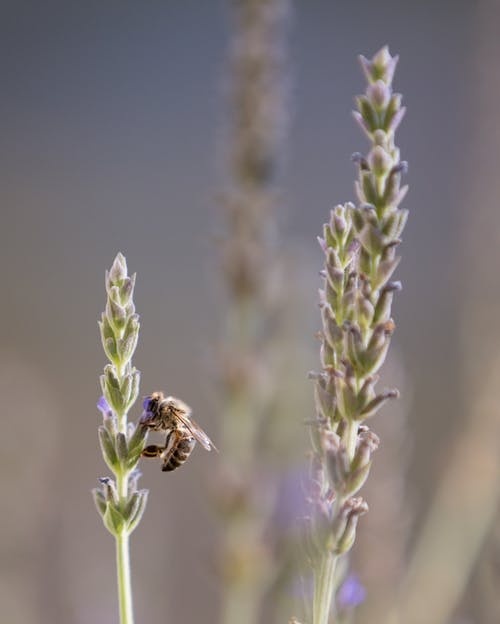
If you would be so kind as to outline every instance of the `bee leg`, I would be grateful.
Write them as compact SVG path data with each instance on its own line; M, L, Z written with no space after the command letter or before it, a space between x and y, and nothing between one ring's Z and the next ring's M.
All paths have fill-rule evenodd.
M166 438L165 444L164 446L154 445L150 445L146 446L142 452L141 456L143 457L152 458L163 457L168 448L171 435L171 432L169 432Z
M163 452L165 450L164 447L159 446L155 445L149 445L144 448L141 455L144 457L153 458L159 457Z

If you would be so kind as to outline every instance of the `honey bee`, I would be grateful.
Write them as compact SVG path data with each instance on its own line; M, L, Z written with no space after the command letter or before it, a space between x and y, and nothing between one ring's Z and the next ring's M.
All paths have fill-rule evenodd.
M145 457L159 457L163 460L162 471L173 471L184 463L193 451L196 442L200 443L206 450L217 449L208 436L191 417L191 408L179 399L171 396L165 397L162 392L155 392L145 398L143 404L144 411L141 417L140 422L143 426L154 431L166 431L167 435L164 446L154 445L147 446L141 454Z

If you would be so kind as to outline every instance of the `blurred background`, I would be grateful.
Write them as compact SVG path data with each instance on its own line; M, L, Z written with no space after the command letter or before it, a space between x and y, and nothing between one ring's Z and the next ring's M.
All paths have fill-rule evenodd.
M105 305L104 274L118 250L126 255L131 273L137 271L136 305L143 325L134 364L142 371L142 395L161 388L186 400L217 445L224 423L218 416L216 354L223 339L227 301L221 271L219 235L225 217L220 198L227 174L229 51L233 25L227 2L129 2L2 0L0 7L0 178L2 291L0 361L3 426L0 447L2 505L0 541L0 602L3 620L12 624L97 624L117 621L113 542L93 507L90 490L106 471L97 443L99 376L105 363L96 322ZM284 476L301 472L308 439L300 424L313 413L312 388L306 373L320 364L314 334L319 327L317 293L321 254L315 239L334 204L354 199L352 153L368 146L350 115L354 96L365 89L356 55L372 56L384 43L401 56L394 84L409 108L396 140L410 166L405 207L411 210L397 275L405 286L395 303L396 335L383 382L401 387L403 398L372 425L383 439L365 495L372 510L361 522L352 564L369 591L356 621L383 621L387 612L407 623L492 624L499 621L500 523L497 519L500 416L496 392L500 374L498 273L500 233L499 191L500 8L496 0L401 3L394 0L335 2L313 0L293 3L287 19L285 101L288 120L275 213L279 248L292 272L281 294L292 317L285 346L289 361L281 376L295 398L281 425L294 442L280 470ZM171 475L162 474L157 462L143 462L141 485L151 490L147 512L131 540L136 621L217 622L221 599L217 556L222 530L209 494L217 485L217 457L197 449L187 465ZM294 506L287 504L287 522L293 523ZM288 502L286 484L279 495Z

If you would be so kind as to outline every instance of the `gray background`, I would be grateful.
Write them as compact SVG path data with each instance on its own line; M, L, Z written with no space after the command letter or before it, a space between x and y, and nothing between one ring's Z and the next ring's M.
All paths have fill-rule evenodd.
M136 303L143 324L135 362L143 374L142 391L162 388L187 399L206 428L217 437L211 354L221 330L224 303L218 270L217 228L222 218L216 195L221 190L227 47L230 27L223 2L99 2L2 0L0 7L0 264L1 268L0 387L2 391L0 593L5 622L79 624L117 622L113 546L92 505L89 492L105 469L96 444L98 377L105 362L95 323L104 305L104 272L119 249L127 256L130 270L138 273ZM309 0L294 5L290 43L291 121L279 232L286 251L303 259L305 310L297 342L313 341L320 256L315 239L331 205L353 198L354 169L349 154L367 147L351 116L352 96L365 88L355 55L370 55L386 42L401 58L394 86L403 94L409 111L397 137L404 158L410 162L408 208L410 212L398 275L405 285L394 306L398 326L393 345L408 378L411 397L408 419L408 487L414 499L411 544L424 515L436 476L446 462L446 448L464 417L463 384L457 381L463 360L481 363L475 350L462 353L459 340L463 306L469 285L481 276L468 274L463 252L476 194L495 232L494 178L490 190L473 182L490 163L469 151L479 124L477 96L487 78L479 72L484 20L494 3L447 1L395 2ZM205 492L215 458L196 450L189 467L167 480L154 462L143 467L143 485L151 490L147 513L132 540L137 621L216 622L218 595L215 524ZM312 395L305 372L317 365L314 350L292 383ZM495 118L485 134L495 141L500 127ZM480 256L489 242L472 253Z

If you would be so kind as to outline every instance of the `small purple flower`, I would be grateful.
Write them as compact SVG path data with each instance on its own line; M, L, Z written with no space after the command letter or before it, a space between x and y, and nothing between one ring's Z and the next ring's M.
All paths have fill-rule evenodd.
M366 599L366 591L356 574L349 574L341 585L337 595L338 604L340 609L344 610L353 608L361 604Z
M103 418L110 418L114 415L111 408L103 395L102 395L97 404L97 408L102 412Z
M151 410L151 398L150 396L146 396L143 400L143 412L140 418L139 422L142 424L146 423L152 419L153 418L153 414Z

